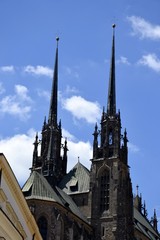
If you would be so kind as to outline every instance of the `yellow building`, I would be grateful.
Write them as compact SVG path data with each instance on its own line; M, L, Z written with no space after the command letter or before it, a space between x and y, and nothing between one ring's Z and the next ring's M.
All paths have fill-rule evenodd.
M14 174L8 162L4 155L0 152L0 239L7 240L42 240L39 230L32 214L27 204L20 187Z

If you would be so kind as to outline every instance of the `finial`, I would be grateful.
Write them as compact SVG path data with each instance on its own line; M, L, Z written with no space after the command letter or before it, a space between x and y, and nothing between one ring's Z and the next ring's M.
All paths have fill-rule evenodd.
M46 115L44 118L44 125L46 125Z
M138 183L136 187L137 191L137 195L139 195L139 191L138 193L139 188Z
M36 146L38 145L38 132L36 132L35 141L33 144Z
M113 32L113 36L114 36L116 25L117 24L112 24Z
M78 164L80 161L80 157L78 155Z
M59 37L56 37L57 45L58 48Z
M124 139L127 143L128 142L127 135L127 131L125 127L124 134Z
M38 132L36 132L36 139L38 139Z
M67 138L65 138L64 145L62 145L62 146L64 150L64 152L67 152L68 151L67 144Z
M158 222L156 214L156 210L154 208L154 215L152 219L154 229L157 231L158 230L157 227Z
M105 107L103 105L102 117L101 121L102 120L103 122L105 115Z
M61 128L61 118L59 121L59 128Z

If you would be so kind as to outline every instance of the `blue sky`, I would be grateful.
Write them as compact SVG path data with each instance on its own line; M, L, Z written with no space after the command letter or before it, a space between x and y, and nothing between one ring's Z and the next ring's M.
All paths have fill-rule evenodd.
M158 217L160 218L160 176L159 172L160 164L159 146L160 126L160 111L159 106L160 96L159 92L160 86L160 19L159 14L160 4L159 0L120 0L80 1L70 0L66 1L46 0L20 0L8 1L0 0L0 7L0 123L0 152L4 153L11 165L21 185L29 175L29 168L32 162L33 143L36 131L40 134L44 118L48 113L56 44L56 36L60 36L59 47L59 101L58 118L62 120L63 136L68 138L69 152L69 169L77 163L79 156L82 163L89 168L92 155L92 146L94 126L96 122L100 123L102 109L107 103L107 94L111 51L112 23L116 23L116 79L117 107L121 112L122 127L127 129L129 141L129 160L134 194L136 190L136 185L139 184L139 191L146 202L149 216L153 214L153 209L156 208Z

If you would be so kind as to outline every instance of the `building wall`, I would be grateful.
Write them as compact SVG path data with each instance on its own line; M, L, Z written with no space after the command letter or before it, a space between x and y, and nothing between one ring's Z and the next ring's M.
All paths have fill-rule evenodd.
M85 225L83 221L79 219L75 216L69 211L67 211L67 208L64 208L60 205L54 202L42 200L34 199L28 199L27 201L30 208L33 214L38 225L42 234L42 236L44 232L43 240L75 240L73 239L80 240L87 240L91 239L91 229L89 226L87 231L87 223L85 227ZM46 227L44 230L42 225L40 225L40 221L42 218L45 219L46 223Z
M141 232L136 229L135 229L134 233L136 240L150 240L150 238L149 238L143 234L141 233L143 232Z
M118 158L107 158L105 159L100 159L92 162L91 179L91 202L92 206L91 219L91 223L95 230L96 240L104 239L111 240L122 240L126 239L128 240L132 239L133 235L133 217L132 213L133 211L132 194L130 182L130 179L128 175L128 169L126 168L122 177L124 165ZM105 180L105 184L108 183L108 195L105 191L105 196L103 200L103 185L102 178L108 175L108 180ZM107 196L109 197L107 201ZM105 189L106 192L106 186Z
M0 209L0 239L13 240L11 239L22 240L23 238L23 237L19 231L18 228L13 225L13 224L3 211L4 210Z
M73 200L79 208L80 209L84 216L86 216L86 218L90 219L91 212L90 205L90 201L89 194L91 193L87 192L85 193L73 194L69 195L71 196Z
M17 181L8 163L3 154L0 154L0 237L2 237L8 240L12 239L16 240L23 239L29 240L33 238L35 235L34 240L40 240L42 239L35 221L33 215L32 215L24 197Z

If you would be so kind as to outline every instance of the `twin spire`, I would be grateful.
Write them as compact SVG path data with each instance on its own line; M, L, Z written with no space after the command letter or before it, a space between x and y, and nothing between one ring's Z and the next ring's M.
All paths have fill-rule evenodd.
M112 115L116 114L116 95L115 76L115 29L116 25L114 23L112 26L113 30L112 45L111 59L110 70L109 84L108 91L108 96L107 111L108 115ZM55 59L54 72L53 79L51 95L50 106L49 111L49 115L48 122L53 124L55 127L57 124L57 103L58 95L57 97L58 91L58 47L59 37L56 38L57 44Z
M107 111L108 115L112 115L116 114L116 95L115 76L115 29L116 25L114 23L112 26L113 30L112 45L111 59L110 68L109 85L108 90L108 96ZM53 123L55 126L57 122L57 103L58 95L57 97L58 89L58 47L59 37L56 38L57 44L55 60L54 71L52 88L50 106L49 113L49 117L48 119L49 123Z
M50 105L49 109L48 124L45 120L42 132L41 150L41 154L40 159L37 155L37 142L36 140L34 155L34 163L35 167L42 165L44 170L45 171L50 168L49 172L55 173L59 169L63 169L63 172L66 172L66 165L67 157L65 157L65 161L62 161L61 156L61 140L62 136L61 129L61 124L58 125L57 121L58 99L58 45L59 39L58 37L56 38L57 44L55 58L54 70L52 86L51 93ZM112 52L111 57L110 76L109 81L108 98L107 113L108 116L112 116L116 114L116 108L115 73L115 24L111 27L113 27Z

